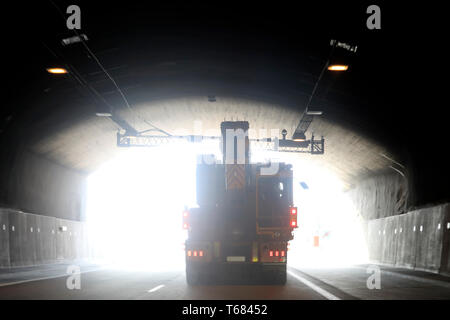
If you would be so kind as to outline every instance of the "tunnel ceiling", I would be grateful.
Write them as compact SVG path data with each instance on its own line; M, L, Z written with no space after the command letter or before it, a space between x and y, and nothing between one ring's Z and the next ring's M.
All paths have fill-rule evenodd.
M65 28L65 22L51 3L37 10L46 18L39 19L40 37L30 42L23 42L30 29L24 28L22 37L16 35L8 41L14 50L8 67L14 72L28 76L14 77L9 81L7 99L11 102L2 111L1 135L3 140L13 135L31 150L65 166L88 173L121 151L116 146L116 133L120 126L109 118L94 116L99 103L73 75L53 76L45 72L46 67L59 64L68 66L114 108L117 114L138 130L149 129L148 122L171 133L177 133L176 129L183 128L192 133L195 119L201 121L203 130L217 130L222 120L248 120L252 129L286 129L292 135L330 51L329 41L336 38L359 45L359 51L351 57L349 72L341 74L325 73L310 107L325 113L315 120L306 134L326 137L326 151L324 156L300 155L328 168L350 185L359 178L386 168L390 163L381 153L397 158L401 145L388 138L404 129L398 124L405 106L393 103L388 97L393 78L400 70L393 67L392 39L370 33L360 25L359 13L364 6L345 7L311 8L290 12L287 8L272 10L248 8L218 10L207 7L198 8L146 7L141 5L96 7L82 2L83 21L82 32L88 36L87 44L115 80L128 99L132 110L126 107L117 90L80 43L66 48L60 45L61 39L74 34ZM208 95L216 96L216 102L208 102Z
M156 126L176 135L196 134L195 121L201 126L202 134L220 136L220 123L224 120L247 120L256 132L251 132L251 137L258 138L266 137L259 134L259 130L264 129L269 133L271 129L286 130L293 133L302 113L281 105L271 104L266 102L241 98L217 96L216 102L210 103L206 96L192 96L194 97L174 98L144 103L133 107L133 112L127 109L120 110L120 115L136 128L140 130L152 128L141 119L146 119ZM124 151L116 146L116 133L119 127L108 118L92 116L37 142L32 148L36 152L65 165L81 171L89 172L95 170L101 164ZM390 163L379 154L389 154L385 147L338 124L324 116L320 119L316 119L308 131L325 136L326 142L326 155L315 155L299 154L299 157L309 159L335 173L348 184L353 183L358 176L365 175L376 172L386 167Z

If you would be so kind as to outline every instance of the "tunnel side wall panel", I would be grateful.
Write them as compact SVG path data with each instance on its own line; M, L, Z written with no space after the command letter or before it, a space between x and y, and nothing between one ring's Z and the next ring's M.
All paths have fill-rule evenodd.
M10 265L10 260L9 245L10 247L9 238L9 212L3 209L0 209L0 268L3 267L9 267Z
M88 250L87 238L84 231L85 227L85 223L77 221L58 219L53 217L37 215L9 209L0 209L0 238L2 241L0 245L0 267L15 267L39 265L60 262L70 262L87 258ZM6 230L2 230L5 223Z
M450 221L449 204L420 209L402 215L383 218L369 221L369 256L371 261L389 265L419 270L435 272L449 273L449 249L450 229L447 229L447 225Z
M397 236L396 240L397 240L396 246L397 246L396 252L395 265L399 267L404 267L407 261L407 257L409 248L407 245L407 240L409 236L406 231L408 230L408 214L398 215L397 226Z
M444 210L444 220L442 238L442 244L443 242L442 251L442 259L441 272L450 276L450 204L447 204Z
M391 216L393 217L388 217L384 219L383 238L383 246L381 258L381 262L388 264L395 264L396 261L397 237L396 231L398 222L398 216Z

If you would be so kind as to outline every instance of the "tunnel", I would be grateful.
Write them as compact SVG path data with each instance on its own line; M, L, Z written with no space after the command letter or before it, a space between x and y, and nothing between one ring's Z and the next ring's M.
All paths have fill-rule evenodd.
M234 299L450 299L450 219L449 158L445 155L448 135L444 104L437 98L434 77L427 73L438 58L429 55L429 47L422 45L393 17L406 17L399 8L382 4L382 29L368 28L369 4L283 6L270 8L253 5L199 7L143 4L99 5L74 0L81 13L81 26L69 29L72 3L48 1L25 12L13 5L8 12L23 14L21 26L12 16L1 21L14 30L5 35L3 101L0 124L0 299ZM242 285L238 291L222 285L191 286L185 282L186 235L182 229L182 211L195 205L195 161L202 152L221 158L221 124L225 122L248 122L251 162L277 159L293 165L293 197L299 224L288 247L287 282L284 286ZM322 142L320 152L289 152L255 148L264 139L290 140L306 122L305 139ZM79 273L87 291L67 289L65 278ZM173 137L213 137L211 144L169 142ZM381 273L381 289L370 287L369 276ZM335 61L345 64L349 70L336 72L328 68ZM137 269L125 270L134 260L148 262ZM113 278L112 284L103 285L101 276ZM150 136L145 142L131 138ZM125 268L109 267L114 262Z

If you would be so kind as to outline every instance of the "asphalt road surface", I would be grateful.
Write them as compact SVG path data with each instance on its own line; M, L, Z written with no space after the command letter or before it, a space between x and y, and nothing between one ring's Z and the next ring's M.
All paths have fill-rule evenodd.
M355 299L450 299L450 279L441 276L406 270L382 268L380 276L380 288L368 289L367 280L373 274L367 272L367 266L359 266L344 268L301 269L289 268L286 285L209 285L187 286L183 270L150 272L140 271L126 271L113 268L88 265L81 267L80 281L77 282L66 273L67 265L55 265L33 268L26 268L11 270L0 270L0 299L130 299L223 300L301 300L306 299L311 300L332 299L336 300ZM67 283L72 289L68 289ZM76 288L78 282L80 287Z

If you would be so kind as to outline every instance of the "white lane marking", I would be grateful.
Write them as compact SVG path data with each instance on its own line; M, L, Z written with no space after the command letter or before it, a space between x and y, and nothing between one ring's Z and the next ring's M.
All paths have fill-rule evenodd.
M321 295L329 300L341 300L341 299L332 294L316 285L310 281L300 276L299 276L291 271L287 271L289 274L312 289Z
M69 276L69 274L65 274L63 275L59 275L46 277L30 279L22 280L13 282L5 283L0 283L0 287L1 287L20 284L30 282L45 280L52 279L67 277ZM87 273L104 270L106 268L100 268L98 269L86 271L82 271L81 274Z
M157 286L147 291L150 293L154 292L164 287L166 285L161 285Z

